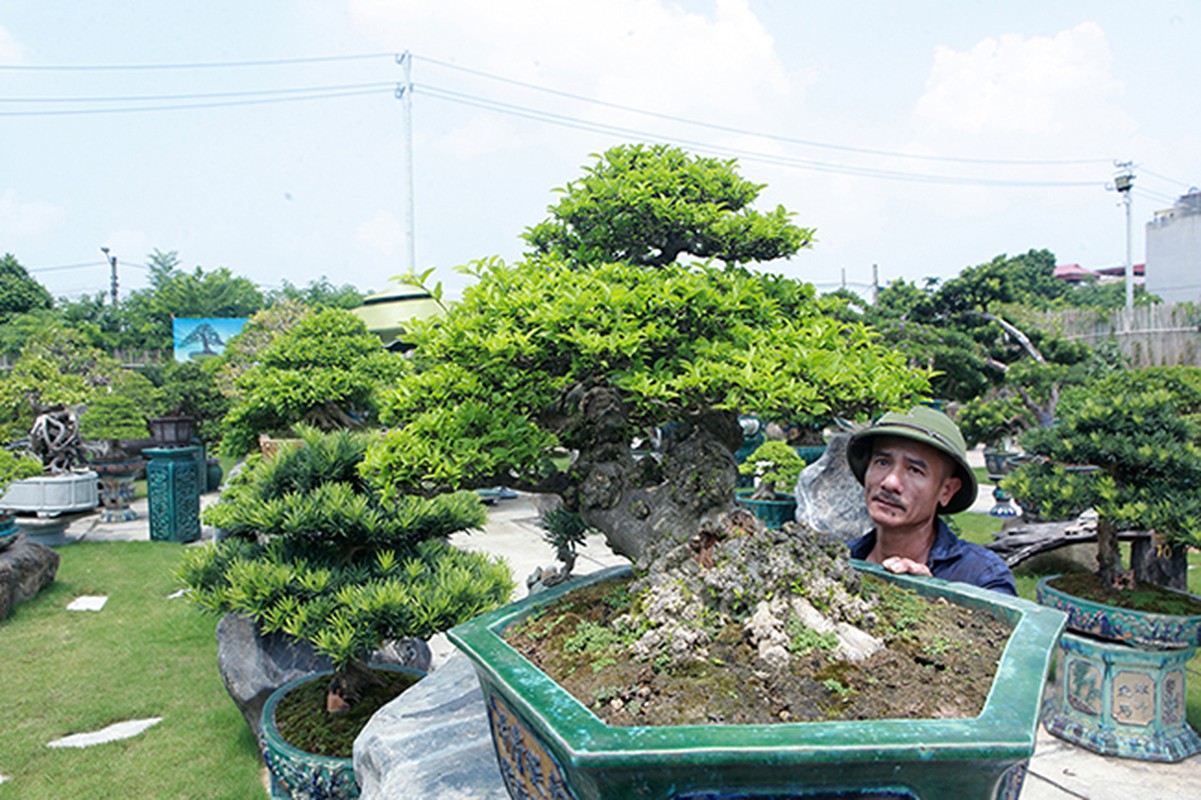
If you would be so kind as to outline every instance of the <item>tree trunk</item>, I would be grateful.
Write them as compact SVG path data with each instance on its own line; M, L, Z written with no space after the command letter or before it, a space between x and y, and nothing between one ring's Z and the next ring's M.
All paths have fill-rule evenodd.
M1132 589L1134 585L1134 575L1123 566L1119 549L1116 526L1107 518L1103 516L1098 520L1097 531L1097 558L1099 566L1098 575L1103 585L1116 590Z
M380 685L381 680L366 663L352 659L344 668L336 671L332 677L328 688L326 710L332 714L343 713L350 710L372 686Z
M661 455L636 459L627 441L599 442L589 449L581 451L576 467L582 477L577 493L564 499L577 508L585 522L604 533L611 549L637 563L644 557L651 542L664 537L681 544L694 536L704 522L732 509L738 470L732 454L743 438L735 414L721 411L685 424L679 437L669 437L663 444Z

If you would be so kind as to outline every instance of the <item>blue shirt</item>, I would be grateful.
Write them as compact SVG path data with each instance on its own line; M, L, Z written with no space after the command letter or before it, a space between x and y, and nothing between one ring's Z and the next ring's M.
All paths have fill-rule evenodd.
M936 537L928 556L926 565L934 577L950 581L966 583L1016 596L1016 587L1012 573L1001 557L981 545L963 541L954 535L944 521L937 518ZM866 560L876 543L876 531L872 530L849 544L852 558Z

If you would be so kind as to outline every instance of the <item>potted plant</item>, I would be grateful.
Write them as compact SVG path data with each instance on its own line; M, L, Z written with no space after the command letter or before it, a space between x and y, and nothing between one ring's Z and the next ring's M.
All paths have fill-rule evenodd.
M273 460L253 455L216 504L205 510L205 521L226 532L221 542L188 550L179 572L193 602L209 612L245 614L263 635L278 631L309 644L332 660L333 671L279 687L264 706L261 744L276 787L294 797L305 796L306 787L320 786L324 797L357 797L350 756L353 737L374 710L401 690L367 666L367 656L386 640L408 637L424 638L498 605L509 597L513 585L507 566L482 555L457 550L445 540L450 533L480 526L485 515L475 494L465 492L426 499L378 493L357 471L373 433L341 431L326 433L303 427L304 447L283 449ZM293 696L315 681L317 699L284 715L281 711ZM316 722L316 742L297 733L295 718ZM346 738L336 743L323 741L331 728L342 728Z
M1023 436L1023 445L1033 460L1004 482L1022 502L1053 518L1072 516L1089 507L1097 511L1097 573L1043 578L1038 587L1039 601L1069 613L1069 632L1061 641L1057 689L1048 699L1045 722L1051 732L1101 753L1149 760L1176 761L1201 751L1201 740L1184 719L1185 664L1201 642L1201 599L1183 592L1187 548L1201 544L1194 527L1201 510L1201 428L1197 423L1201 393L1175 380L1185 374L1201 387L1201 370L1164 377L1162 373L1138 371L1103 383L1068 410L1055 428L1032 431ZM1133 548L1134 570L1124 566L1118 544L1119 530L1144 530L1150 534Z
M627 630L641 631L652 608L672 620L641 667L653 670L659 659L705 659L706 624L733 616L744 623L765 602L764 630L787 629L787 607L796 595L812 593L822 621L799 627L820 638L818 627L851 624L860 598L844 544L767 529L735 501L736 452L746 439L738 412L751 409L766 419L805 419L830 415L858 421L929 392L928 375L885 346L864 324L838 320L810 286L746 268L747 262L794 253L813 233L793 226L785 209L762 213L747 208L761 189L738 176L731 163L692 157L674 148L633 145L611 149L569 187L550 218L526 235L535 251L516 265L488 259L467 269L476 281L436 324L415 324L410 370L384 398L381 417L388 430L366 455L364 471L397 491L427 493L501 483L530 492L554 494L632 564L641 588ZM1062 615L1046 615L1021 683L999 712L1014 724L1000 735L971 720L943 721L963 739L926 747L931 730L907 720L882 720L851 732L802 723L775 731L738 725L636 726L623 735L644 741L641 750L610 746L623 734L588 718L589 711L531 672L511 647L458 639L473 660L485 691L494 739L512 796L700 797L780 794L782 764L820 789L835 786L808 767L817 759L839 761L840 790L937 797L990 796L1005 789L1033 749L1041 684ZM979 600L1015 622L1047 613L1018 600L1004 612L979 593L945 586L948 601L980 608ZM677 425L653 457L636 458L629 443L667 418ZM665 762L669 777L650 777L652 764ZM701 264L678 263L688 252L711 260ZM572 591L580 584L569 582L547 592Z
M769 440L758 446L738 468L741 475L755 477L755 488L750 493L739 493L738 502L748 507L770 527L777 528L785 522L795 520L796 500L793 493L777 491L777 485L794 488L805 462L793 447L780 440Z
M153 443L147 435L146 418L158 412L160 401L158 391L148 379L136 373L123 371L116 374L109 385L100 388L87 403L80 416L80 435L90 453L89 467L99 475L101 487L100 495L104 507L101 516L104 521L128 521L136 518L137 513L129 506L134 494L133 483L146 464L141 451Z

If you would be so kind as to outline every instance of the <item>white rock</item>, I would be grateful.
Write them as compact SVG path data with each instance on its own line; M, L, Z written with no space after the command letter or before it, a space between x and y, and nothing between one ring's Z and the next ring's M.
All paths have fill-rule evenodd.
M47 743L46 747L57 748L68 747L81 748L133 737L162 721L161 716L147 719L127 721L113 724L97 731L70 735Z

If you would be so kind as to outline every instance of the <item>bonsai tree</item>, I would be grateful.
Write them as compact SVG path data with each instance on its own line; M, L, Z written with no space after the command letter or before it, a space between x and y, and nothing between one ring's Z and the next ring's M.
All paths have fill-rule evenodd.
M303 446L283 449L272 460L253 454L217 503L204 510L204 522L224 529L229 537L218 543L188 549L178 574L198 607L217 613L237 612L251 618L262 632L278 631L307 642L332 659L335 673L329 685L329 711L347 710L376 679L366 663L369 654L387 640L408 637L426 638L507 601L513 586L507 566L486 556L456 549L445 540L450 533L480 526L486 515L475 493L465 492L425 498L380 494L365 481L358 469L373 433L342 431L325 433L302 426Z
M757 447L739 467L740 475L757 477L759 482L751 498L757 500L776 500L777 483L794 488L805 463L793 447L782 441L769 439Z
M591 198L591 190L573 185L536 238L542 251L512 265L490 258L467 268L477 280L436 324L414 325L412 368L384 398L380 419L390 428L368 451L363 470L392 492L430 495L455 489L502 485L561 496L565 508L604 534L611 549L631 559L649 584L684 572L684 563L744 563L751 558L770 560L788 574L731 575L738 587L717 591L697 572L680 575L692 598L728 612L748 612L757 598L788 595L790 586L805 584L818 549L802 537L751 536L757 521L735 504L736 451L744 442L738 414L751 410L768 419L802 419L831 414L853 419L909 403L928 388L927 374L880 344L872 330L861 323L839 321L809 285L730 263L683 264L644 256L669 241L706 242L710 225L725 230L736 223L702 193L672 194L677 181L686 186L697 161L666 149L648 169L665 174L643 186L641 174L608 169L628 154L623 147L602 156L593 172L606 174L614 184L606 192L647 192L645 203L658 209L657 238L644 249L628 244L622 206ZM746 242L727 256L740 262L753 252L780 254L778 225L759 243L760 225L739 227ZM642 433L657 426L666 431L658 454L637 459L629 444ZM720 187L740 181L729 163L706 184ZM582 257L574 239L584 217L593 221ZM828 586L835 571L853 585L853 571L845 565L815 579ZM831 602L824 607L856 616L863 605ZM700 608L672 615L675 622L700 619ZM693 215L693 204L713 203L712 217ZM796 246L810 235L799 229L786 239ZM716 550L726 547L741 554L719 559ZM551 241L556 230L564 236L562 249Z
M1199 369L1175 374L1138 369L1099 383L1093 392L1074 400L1054 428L1031 430L1021 438L1024 449L1035 458L1005 481L1003 487L1042 516L1053 518L1071 517L1091 507L1098 512L1098 549L1099 577L1105 586L1118 590L1133 588L1135 578L1122 563L1117 540L1118 530L1152 530L1176 560L1183 562L1188 547L1201 545L1194 523L1201 511L1201 498L1196 487L1201 484L1201 385Z
M286 432L301 422L324 430L364 428L375 416L379 387L397 381L404 368L404 361L383 349L378 338L368 333L364 323L352 313L343 309L329 308L302 319L265 346L258 354L258 361L235 378L236 394L231 408L224 420L225 434L221 447L231 455L243 455L255 446L260 433Z
M147 378L131 371L121 370L114 377L110 384L98 390L88 402L80 417L80 436L87 443L91 443L93 451L102 458L127 456L122 442L149 438L146 419L158 415L162 409L161 393Z

